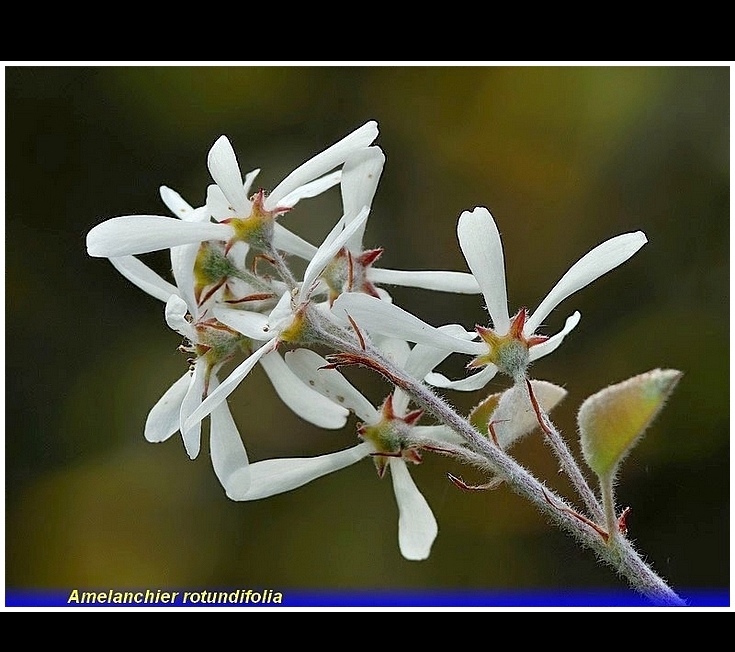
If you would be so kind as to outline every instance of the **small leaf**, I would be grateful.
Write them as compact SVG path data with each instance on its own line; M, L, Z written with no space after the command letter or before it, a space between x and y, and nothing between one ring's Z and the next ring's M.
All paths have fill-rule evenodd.
M473 426L483 434L488 434L489 424L493 424L497 441L501 448L506 449L519 439L534 430L539 424L526 390L525 385L515 385L504 392L491 394L470 412L469 419ZM531 380L533 390L542 409L548 413L567 395L566 390L549 382L540 380Z
M473 408L468 417L471 424L481 433L486 433L488 425L494 412L498 406L502 393L492 393Z
M656 369L603 389L586 399L580 408L578 415L582 452L586 462L595 473L602 478L612 479L618 466L637 442L658 413L682 376L681 371Z

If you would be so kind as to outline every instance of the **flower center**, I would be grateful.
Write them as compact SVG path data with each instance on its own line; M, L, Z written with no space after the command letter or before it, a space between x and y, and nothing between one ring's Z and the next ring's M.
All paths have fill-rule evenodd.
M353 254L346 248L342 248L329 263L322 274L322 278L329 288L329 296L330 304L334 302L342 292L363 292L379 298L376 288L367 278L367 270L382 254L382 249L367 250L358 255Z
M476 330L482 339L488 346L488 352L473 359L467 366L473 368L494 364L501 371L517 381L524 379L530 362L529 348L548 340L546 336L533 335L526 337L522 331L528 316L526 309L521 309L512 319L508 333L500 335L490 328L476 326Z
M358 429L358 435L365 441L369 441L376 449L372 456L379 476L383 478L389 457L398 457L417 464L421 462L421 456L417 447L410 443L410 429L422 414L421 410L413 411L402 417L395 414L392 403L392 393L384 403L381 409L381 418L376 424L361 424Z
M246 217L235 217L222 221L232 227L234 234L228 243L226 249L227 250L237 241L243 241L261 251L270 251L272 243L275 218L276 214L284 211L269 211L264 208L265 192L261 190L251 198L251 214Z

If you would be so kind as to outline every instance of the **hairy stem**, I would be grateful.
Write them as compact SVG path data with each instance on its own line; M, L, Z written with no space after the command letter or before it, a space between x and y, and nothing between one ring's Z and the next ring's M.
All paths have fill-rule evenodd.
M686 602L681 598L645 563L629 541L617 536L614 545L608 545L608 537L603 536L599 529L579 518L565 500L546 487L532 474L501 449L494 445L429 387L397 368L368 342L358 342L354 334L339 328L316 313L312 313L312 324L323 343L347 355L335 355L337 367L343 364L363 365L381 374L390 382L409 394L415 403L464 438L471 450L485 459L496 474L502 478L513 491L532 502L538 510L554 523L572 536L584 547L591 548L599 558L626 579L632 588L646 597L656 606L686 606Z
M615 509L615 503L613 486L611 478L601 478L601 488L606 526L609 533L611 545L615 545L620 538L619 533L618 521Z
M604 521L605 516L603 510L592 489L591 489L569 449L558 431L537 401L530 380L526 379L525 383L528 395L542 430L546 435L545 440L561 463L562 468L583 500L592 517L600 523Z

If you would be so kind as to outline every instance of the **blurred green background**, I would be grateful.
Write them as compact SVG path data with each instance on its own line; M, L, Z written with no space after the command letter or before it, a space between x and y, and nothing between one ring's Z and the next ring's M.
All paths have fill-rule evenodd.
M572 263L607 237L641 228L650 241L633 259L563 303L545 322L553 334L575 308L583 320L556 353L534 364L532 375L565 386L569 395L551 416L576 451L576 411L585 397L609 384L660 366L685 372L670 402L622 468L617 489L620 507L631 505L630 535L651 565L680 592L729 589L729 68L713 66L445 67L363 66L6 67L6 586L10 588L104 588L149 587L311 589L619 589L626 585L508 489L465 494L446 480L447 471L480 482L476 472L430 454L412 473L440 523L439 535L427 562L406 562L397 546L397 511L389 478L379 481L369 460L321 479L301 489L254 503L234 503L224 496L205 453L190 462L177 435L161 445L148 444L142 434L147 412L185 368L178 337L163 321L163 305L123 279L106 260L86 257L85 233L105 218L127 214L169 214L157 195L160 184L170 185L196 206L205 201L207 150L222 133L231 139L243 171L261 167L259 182L268 190L299 164L369 119L377 119L387 162L370 217L365 245L386 247L380 266L404 269L466 269L455 235L457 215L480 204L491 209L503 237L511 308L534 307ZM283 408L259 367L229 400L252 459L327 453L355 444L354 418L343 432L319 431ZM433 324L485 322L479 298L394 288L394 300ZM338 192L301 204L283 223L318 244L340 214ZM571 494L538 432L513 449L519 459L561 493ZM367 394L379 401L388 389L379 379L353 372ZM484 396L478 392L447 396L465 412ZM145 260L164 272L166 257L155 253ZM506 386L498 377L486 391ZM457 373L463 359L447 366Z

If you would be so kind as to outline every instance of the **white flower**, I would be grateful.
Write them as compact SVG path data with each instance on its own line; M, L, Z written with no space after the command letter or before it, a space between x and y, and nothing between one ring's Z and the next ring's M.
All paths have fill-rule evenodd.
M574 312L566 321L562 330L551 337L537 335L536 331L546 317L566 298L627 260L648 241L641 231L617 236L597 246L575 263L557 283L529 317L524 308L511 320L508 310L502 245L495 222L487 208L477 207L472 212L464 211L460 217L457 230L461 249L482 291L492 324L492 328L478 326L476 330L483 341L477 342L463 341L440 331L400 308L366 295L344 294L334 303L333 310L337 317L343 319L348 315L369 333L376 332L443 349L475 356L468 367L484 367L479 373L457 381L451 381L437 373L429 373L425 379L435 386L468 391L480 389L500 370L517 380L524 378L529 363L554 351L580 320L580 312Z
M438 532L437 522L427 502L411 478L407 463L420 463L422 450L437 450L449 454L465 446L465 440L444 425L417 425L421 410L408 411L409 397L397 387L377 409L337 371L325 368L330 363L311 350L298 349L285 354L286 362L300 378L304 379L320 393L353 412L362 420L358 432L362 442L352 447L332 453L308 458L279 458L255 462L246 469L235 471L225 482L226 494L235 501L252 501L290 491L321 477L372 456L380 478L389 469L399 513L399 547L403 556L411 561L427 559ZM526 397L516 390L509 390L492 403L492 417L499 420L496 425L497 438L506 447L538 425ZM422 377L447 355L432 347L417 345L395 362L413 377ZM540 402L548 412L567 394L563 389L542 381L532 381ZM442 330L462 336L463 329L455 325L447 325Z
M123 216L109 219L93 228L87 235L87 249L90 256L113 258L138 254L210 240L232 243L241 240L254 244L265 244L303 257L311 250L310 245L274 222L276 216L289 210L301 199L322 192L339 181L339 174L327 174L342 164L352 151L368 146L378 135L377 123L370 121L324 151L305 162L290 174L266 197L264 192L255 193L252 201L248 199L248 191L257 170L248 174L243 182L231 145L225 137L219 138L209 152L208 161L210 171L217 185L208 192L207 220L175 220L167 217L152 215ZM224 222L209 222L209 213ZM260 242L259 238L271 235L267 243Z
M313 351L299 349L286 353L286 363L320 393L354 412L362 421L358 431L363 441L351 448L313 458L285 458L260 461L253 464L241 473L237 471L228 478L225 488L228 496L234 500L243 501L256 500L292 490L329 473L343 468L371 456L381 478L389 468L399 512L398 534L400 551L405 558L411 560L422 560L428 557L438 531L437 522L428 504L412 479L406 462L417 463L421 461L420 448L415 442L415 437L440 447L446 439L456 442L457 437L452 433L445 438L447 430L444 426L415 426L422 411L407 411L408 399L404 396L390 395L378 410L336 370L322 369L329 363ZM426 354L431 362L436 355L436 351L423 351L416 346L405 367L424 373L431 367L426 367Z
M223 487L232 473L237 470L244 487L248 483L248 457L239 432L226 402L217 406L210 415L210 431L209 436L210 454L214 471ZM195 374L187 371L177 382L173 384L150 411L145 426L145 436L148 441L155 443L164 441L180 429L181 415L188 397L192 396L191 388L200 385L194 378ZM189 436L184 442L190 457L194 458L198 452L199 441ZM217 387L217 376L211 375L210 387Z
M166 302L166 318L168 325L186 339L188 345L184 349L193 356L190 369L175 382L151 410L146 423L145 436L149 441L164 441L177 431L181 431L186 451L193 460L198 455L200 448L201 420L195 420L187 427L183 427L189 417L200 405L204 397L218 386L217 371L226 362L242 352L252 353L253 342L215 319L210 312L215 298L211 294L208 302L196 299L196 261L208 247L197 244L176 246L171 249L172 270L178 285L171 284L133 256L111 259L112 263L123 275L149 294ZM296 378L276 354L264 357L260 362L278 395L291 410L309 422L324 428L342 428L349 412L336 406ZM192 208L172 190L162 186L160 193L171 210L182 215L182 219L198 219L202 212ZM216 424L222 424L225 429L232 420L223 413L230 410L212 410L210 439L214 438L210 445L216 447L219 434ZM244 258L245 243L237 243Z
M358 217L347 228L343 228L343 218L339 221L328 235L306 268L300 287L297 291L284 293L269 315L223 306L214 307L214 315L218 321L241 333L252 341L260 343L259 347L230 374L191 414L184 424L185 431L191 429L218 404L229 396L259 361L265 363L267 372L269 365L283 366L275 360L279 356L275 351L280 343L299 343L304 335L304 329L308 328L306 310L311 304L311 295L324 268L352 234L364 224L368 211L365 207ZM333 422L334 409L326 410L320 402L308 399L295 411L314 423L320 419L329 423ZM342 425L329 427L342 427L347 412L343 410L338 414ZM299 399L299 391L288 392L295 402Z

